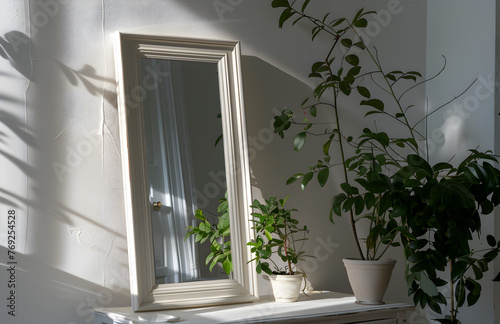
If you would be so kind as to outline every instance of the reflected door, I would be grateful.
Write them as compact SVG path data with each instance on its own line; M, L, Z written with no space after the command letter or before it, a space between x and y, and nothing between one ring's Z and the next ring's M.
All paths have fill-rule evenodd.
M144 115L151 210L156 284L173 283L222 278L219 271L210 272L203 261L210 252L210 246L197 244L192 236L185 240L186 226L198 225L193 212L199 208L210 213L217 210L217 200L224 196L225 188L225 174L222 147L218 149L214 144L217 137L222 133L220 120L216 117L220 112L220 105L218 93L217 64L148 59L142 59L142 72L154 71L154 75L161 76L145 96Z

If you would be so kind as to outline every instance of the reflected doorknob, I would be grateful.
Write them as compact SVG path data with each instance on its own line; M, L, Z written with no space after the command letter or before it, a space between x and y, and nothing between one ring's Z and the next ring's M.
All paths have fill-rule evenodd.
M159 200L158 202L154 202L153 204L153 208L156 210L160 210L162 206L161 202Z

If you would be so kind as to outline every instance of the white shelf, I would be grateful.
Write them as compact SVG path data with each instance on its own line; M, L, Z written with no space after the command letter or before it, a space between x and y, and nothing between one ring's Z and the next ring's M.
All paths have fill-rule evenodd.
M387 302L383 305L372 306L356 304L354 296L345 294L332 292L313 293L308 296L301 295L296 303L276 303L271 296L263 296L258 302L232 305L161 311L133 313L130 307L110 308L99 308L94 310L96 316L94 324L149 323L139 321L139 316L162 314L167 314L180 317L179 323L207 324L252 323L357 323L368 322L372 324L406 323L406 312L412 310L413 306L408 304Z

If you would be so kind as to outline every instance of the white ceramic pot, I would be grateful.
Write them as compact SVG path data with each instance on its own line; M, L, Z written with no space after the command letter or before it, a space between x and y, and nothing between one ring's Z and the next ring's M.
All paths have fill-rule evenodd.
M346 259L342 259L346 268L350 284L356 298L356 302L360 304L371 305L377 305L384 304L383 298L390 280L392 272L396 262L394 259L370 260Z
M270 279L272 286L274 297L276 302L284 303L288 303L295 302L298 298L300 291L301 284L304 277L302 273L291 275L271 275Z

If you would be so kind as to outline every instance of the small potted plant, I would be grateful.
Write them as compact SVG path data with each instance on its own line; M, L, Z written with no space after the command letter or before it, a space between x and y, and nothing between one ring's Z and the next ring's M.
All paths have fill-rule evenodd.
M307 239L306 235L309 231L306 226L299 226L298 220L294 219L291 214L297 209L288 209L284 208L285 203L288 199L288 195L285 199L279 199L272 197L266 200L264 204L255 199L251 207L259 211L251 214L253 217L254 228L256 232L256 237L254 241L246 243L251 247L251 251L255 257L251 261L256 260L256 269L257 273L265 272L270 276L273 292L276 302L295 302L299 296L301 283L305 278L305 273L298 268L297 263L307 257L302 249L304 244ZM283 266L278 265L279 260L273 260L273 256L279 258Z

